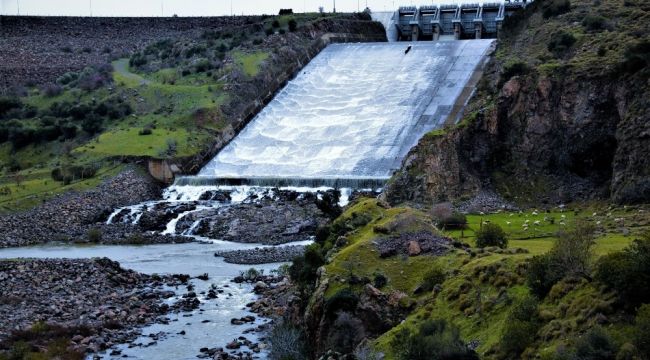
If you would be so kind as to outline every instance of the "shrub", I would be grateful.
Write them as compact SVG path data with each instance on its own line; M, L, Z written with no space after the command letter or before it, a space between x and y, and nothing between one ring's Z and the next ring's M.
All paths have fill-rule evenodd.
M280 24L278 20L273 20L272 25L273 28L279 28L280 26Z
M476 245L481 248L489 246L497 246L501 248L506 248L508 243L507 239L506 234L500 226L496 224L488 223L481 226L483 227L476 232Z
M502 334L500 344L500 349L507 358L520 358L521 353L532 343L540 326L540 322L537 313L538 301L532 297L527 297L515 304L512 308Z
M328 340L331 349L337 352L344 353L351 353L355 348L366 336L364 327L362 321L347 312L339 312L336 319L332 325L329 333Z
M543 13L543 18L548 18L566 13L571 10L571 5L569 0L547 0L542 3Z
M650 354L650 304L643 304L639 309L635 319L634 337L633 341L636 348L640 354Z
M417 330L413 331L405 327L399 330L390 344L397 358L401 360L428 360L432 359L443 360L449 360L453 359L458 360L464 359L468 360L479 359L478 355L467 347L460 337L459 329L445 320L427 320L419 326Z
M600 258L597 264L596 269L595 278L608 287L617 291L621 300L627 305L632 308L650 300L650 232L643 234L641 239L635 240L631 245L621 252L614 253L606 255Z
M147 135L151 135L152 133L152 129L149 127L145 127L139 131L138 134L142 136Z
M274 32L273 28L265 28L265 30L264 30L266 35L269 36L273 34L274 34Z
M325 314L332 319L333 319L336 314L341 311L348 312L354 312L359 300L358 296L353 293L348 289L342 289L325 301Z
M443 267L439 264L435 264L423 277L422 284L422 290L428 292L432 291L436 285L441 285L445 281L447 277L447 273Z
M296 257L293 261L289 270L289 274L292 280L299 286L300 290L304 292L312 288L315 281L316 281L318 268L323 265L325 261L318 244L313 244L307 247L303 256Z
M592 250L594 243L594 226L583 222L578 222L574 229L560 234L549 253L543 255L535 256L529 261L527 275L527 284L533 293L542 299L558 281L568 276L589 277L592 254Z
M297 360L305 360L309 357L305 356L306 350L306 345L304 332L299 328L293 326L289 323L285 321L281 321L276 323L271 330L268 338L270 345L269 359L274 360L286 360L290 359Z
M102 239L102 233L100 229L96 228L93 228L89 229L86 236L88 241L92 243L99 243Z
M82 130L91 135L97 134L102 130L103 122L102 118L97 115L93 113L88 113L81 124Z
M5 116L10 110L19 109L23 106L21 102L18 98L12 97L0 97L0 118L4 118Z
M587 222L577 222L574 228L568 231L560 233L550 252L550 262L551 270L557 273L559 279L569 276L580 277L589 277L591 268L592 253L595 237L595 227Z
M78 79L79 75L78 73L74 72L68 72L57 78L56 82L61 85L66 85L70 84L74 82Z
M548 50L553 53L556 57L560 57L570 49L576 41L574 35L565 31L561 31L553 34L549 43L547 46Z
M97 173L97 168L93 166L64 166L59 168L55 168L51 173L51 176L54 180L63 182L67 184L74 180L92 178Z
M135 68L143 66L147 64L148 60L146 56L144 54L140 53L135 53L130 57L129 62L129 66Z
M374 275L373 284L375 288L380 289L384 287L387 284L388 280L383 274L379 273Z
M618 349L611 337L602 327L594 327L576 342L574 359L586 359L601 360L615 359Z
M620 67L622 72L635 73L641 70L650 66L650 41L644 40L626 49L624 56L625 60L621 63Z
M194 66L195 72L198 73L204 72L209 70L213 68L213 67L211 63L208 59L200 59Z
M290 19L288 22L288 27L290 32L295 32L297 29L298 24L297 23L295 19Z
M582 26L586 28L587 30L592 31L602 30L606 28L607 24L606 20L604 17L595 15L586 15L582 22Z
M291 15L293 14L293 10L290 8L288 9L280 9L279 14L280 16L285 15Z
M42 94L46 97L54 97L60 95L63 91L63 87L57 84L47 84L42 86L41 86L40 90Z
M500 86L506 83L507 81L516 76L520 76L528 74L530 71L530 67L525 63L521 61L512 61L507 63L504 67L499 80Z

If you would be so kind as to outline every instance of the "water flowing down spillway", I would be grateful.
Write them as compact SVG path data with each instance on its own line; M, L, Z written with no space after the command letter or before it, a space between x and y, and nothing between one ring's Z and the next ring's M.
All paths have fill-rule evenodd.
M200 171L197 177L220 178L316 178L320 179L343 178L387 178L398 168L407 153L425 133L443 125L475 72L479 68L493 44L493 40L471 40L446 42L338 44L330 45L317 56L244 128L240 134Z

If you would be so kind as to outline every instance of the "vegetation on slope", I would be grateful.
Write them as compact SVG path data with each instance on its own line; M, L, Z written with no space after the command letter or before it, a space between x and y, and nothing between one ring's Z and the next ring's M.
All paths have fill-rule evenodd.
M647 268L650 221L647 206L621 207L600 205L564 207L547 212L530 209L526 211L468 215L464 229L438 230L433 225L441 226L435 215L404 207L390 208L374 199L359 199L330 225L328 237L322 236L305 258L296 260L292 268L292 278L309 291L302 293L308 303L306 321L312 336L312 348L345 351L334 339L352 337L359 332L374 339L371 348L386 355L386 359L400 359L410 351L430 349L429 355L456 348L458 338L482 358L491 359L543 358L548 359L596 359L632 355L642 359L645 338L638 339L642 326L647 323L645 312L637 310L650 301L644 290L649 278L641 273ZM378 246L384 239L422 232L450 237L447 253L405 253L383 257ZM384 317L400 314L390 331L376 333L371 329L373 322L364 317L369 284L397 302ZM488 226L501 227L508 240L508 248L476 247L475 233ZM332 312L358 318L360 323L349 328L330 327L336 316L327 314ZM297 277L294 272L304 264L311 264L312 277ZM423 340L422 333L431 334L442 330L444 341ZM314 322L308 318L318 312L323 305L323 316ZM599 357L591 353L601 351L608 352L609 356ZM542 292L536 284L541 281L547 285ZM635 292L641 295L635 298L629 294ZM600 350L601 342L609 348Z
M92 187L97 181L87 181L88 177L113 174L121 161L136 161L144 158L167 159L190 159L203 155L221 138L228 139L242 126L248 111L278 86L272 82L282 78L296 60L292 51L302 48L301 55L310 50L315 40L306 28L322 31L337 21L347 22L360 19L351 15L313 14L298 14L262 17L260 22L233 28L206 29L198 36L160 40L133 54L126 54L109 64L88 67L82 71L63 74L53 84L20 88L11 96L0 97L0 212L26 209L51 196L68 190ZM55 171L68 174L66 182L59 181L50 175ZM73 169L85 169L82 173Z

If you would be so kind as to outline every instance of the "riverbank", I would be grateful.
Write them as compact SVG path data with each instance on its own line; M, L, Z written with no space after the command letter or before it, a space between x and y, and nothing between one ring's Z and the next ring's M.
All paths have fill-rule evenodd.
M164 301L176 295L173 289L186 283L190 276L184 275L159 276L143 274L122 268L119 263L106 258L87 259L25 259L0 261L0 287L2 291L0 298L0 351L13 351L18 344L26 342L33 346L47 346L54 341L69 340L65 350L77 354L93 353L110 348L115 344L128 342L136 338L141 327L160 321L165 321L164 315L179 306L169 305Z

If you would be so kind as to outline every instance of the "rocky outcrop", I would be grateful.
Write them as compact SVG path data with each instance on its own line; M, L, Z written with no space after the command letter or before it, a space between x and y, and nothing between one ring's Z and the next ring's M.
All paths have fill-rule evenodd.
M314 235L317 228L328 221L328 217L318 208L318 195L311 193L298 193L290 191L277 191L263 196L259 199L252 199L243 203L195 212L187 215L177 224L177 232L181 232L190 227L195 221L200 220L194 231L195 234L210 238L243 243L255 243L273 245L305 240Z
M84 192L72 192L61 195L40 205L33 209L25 212L0 216L0 247L22 246L53 241L87 241L89 230L104 222L111 212L116 208L134 204L153 199L159 198L161 190L160 185L142 172L134 169L128 169L116 176L105 181L95 189Z
M586 199L610 199L617 202L632 203L650 201L650 159L647 155L650 144L650 119L648 113L650 90L646 70L623 72L618 65L582 64L594 43L585 42L580 49L557 61L566 61L566 65L550 72L536 66L539 62L538 48L529 45L533 42L545 41L543 28L549 21L534 12L526 26L537 31L515 29L512 36L501 43L498 51L511 57L494 58L488 66L480 86L465 112L463 120L457 125L425 136L406 158L401 169L386 187L386 197L392 203L411 201L426 204L448 201L460 202L470 199L484 190L494 190L508 199L523 204L560 203ZM512 74L512 59L517 55L530 63L520 62L518 73Z

